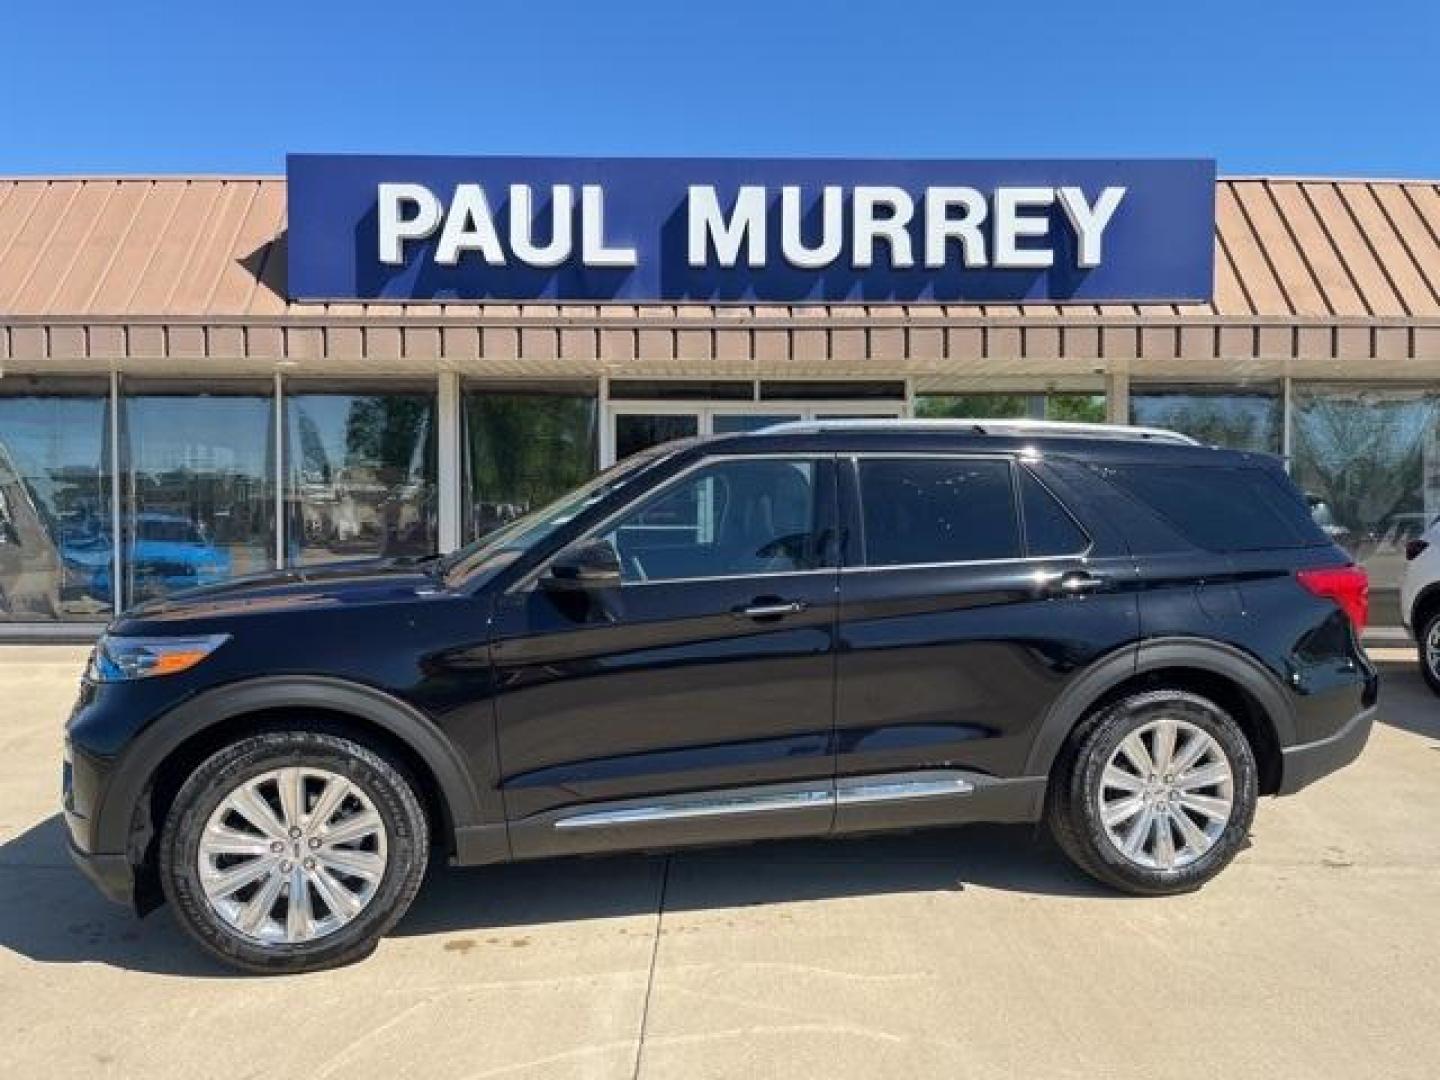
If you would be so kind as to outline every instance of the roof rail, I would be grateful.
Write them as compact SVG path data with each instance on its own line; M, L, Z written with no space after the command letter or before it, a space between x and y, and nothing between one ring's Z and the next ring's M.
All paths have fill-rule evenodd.
M1044 435L1063 437L1142 441L1195 446L1202 445L1192 437L1167 429L1128 425L1039 420L1035 419L947 418L943 419L864 419L793 421L782 422L759 430L768 433L810 433L833 430L838 431L872 430L877 431L944 431L985 435Z

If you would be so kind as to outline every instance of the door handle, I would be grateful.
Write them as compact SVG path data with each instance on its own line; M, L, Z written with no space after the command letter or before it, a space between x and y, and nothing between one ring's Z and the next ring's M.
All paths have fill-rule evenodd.
M1098 591L1104 587L1106 580L1087 571L1075 570L1051 575L1046 579L1045 584L1052 595L1063 596L1074 596Z
M784 601L758 600L750 604L732 609L732 614L738 618L765 619L778 618L803 611L807 606L805 602L800 600Z
M1104 583L1103 579L1085 571L1072 571L1061 574L1056 585L1057 591L1063 595L1077 595L1096 591L1102 587Z

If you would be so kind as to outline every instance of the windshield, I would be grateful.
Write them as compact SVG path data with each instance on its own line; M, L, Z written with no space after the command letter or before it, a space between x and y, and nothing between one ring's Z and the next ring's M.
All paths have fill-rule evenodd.
M627 484L645 466L653 462L658 455L641 453L626 459L603 471L586 483L549 504L510 522L473 541L440 560L437 571L449 581L462 580L500 552L525 552L584 511Z

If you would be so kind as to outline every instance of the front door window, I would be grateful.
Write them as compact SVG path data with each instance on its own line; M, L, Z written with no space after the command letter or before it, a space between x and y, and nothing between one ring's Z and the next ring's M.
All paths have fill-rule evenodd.
M701 467L630 510L606 534L620 558L624 583L788 573L819 568L824 564L815 529L819 494L816 462L810 459L732 459Z

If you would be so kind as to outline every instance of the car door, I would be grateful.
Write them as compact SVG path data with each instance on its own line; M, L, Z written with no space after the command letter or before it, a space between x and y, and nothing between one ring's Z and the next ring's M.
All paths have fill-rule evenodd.
M833 813L833 702L837 569L835 465L832 455L746 456L704 459L590 531L571 550L606 541L620 562L619 585L566 593L547 586L544 570L500 598L491 647L497 682L499 768L513 851L521 856L826 832Z
M1049 705L1089 662L1135 637L1138 622L1133 563L1121 538L1099 522L1084 527L1056 496L1040 462L999 455L886 455L862 455L846 461L842 475L842 512L851 536L841 582L837 698L837 831L973 819L1027 820L1043 794L1044 778L1025 778L1024 760Z

